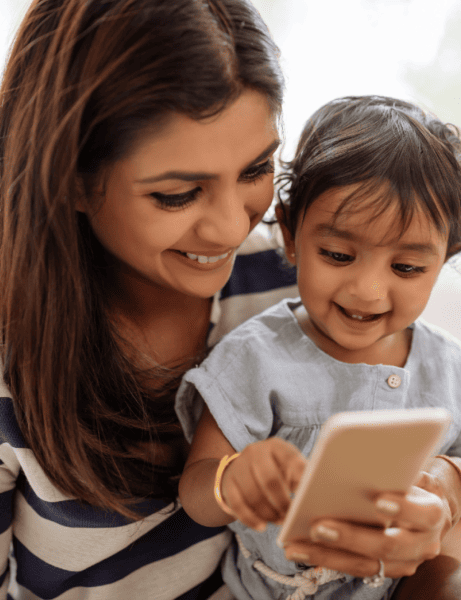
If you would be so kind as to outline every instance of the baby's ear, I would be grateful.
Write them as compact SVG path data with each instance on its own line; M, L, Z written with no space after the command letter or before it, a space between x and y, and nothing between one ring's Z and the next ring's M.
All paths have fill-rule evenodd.
M284 241L286 258L291 264L296 265L296 260L295 245L294 240L286 224L286 220L285 211L284 207L279 203L275 208L277 219L281 229Z

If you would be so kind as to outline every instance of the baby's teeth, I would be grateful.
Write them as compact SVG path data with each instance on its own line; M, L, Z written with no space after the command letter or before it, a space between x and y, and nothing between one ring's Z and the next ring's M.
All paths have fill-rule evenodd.
M198 256L198 259L197 259L199 263L204 264L208 262L208 257L204 256Z
M361 320L364 318L361 316L355 315L351 315L353 316L351 317L357 319Z
M193 254L187 253L187 257L193 260L196 260L197 259L197 255Z

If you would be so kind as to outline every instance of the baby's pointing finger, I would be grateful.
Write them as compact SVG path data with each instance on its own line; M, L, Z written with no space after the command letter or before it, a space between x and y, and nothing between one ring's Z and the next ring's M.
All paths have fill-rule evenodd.
M255 481L260 489L262 494L267 501L273 508L277 514L276 520L284 517L290 503L290 490L285 482L284 477L278 466L274 461L269 459L263 464L256 464L252 466L252 472Z
M226 495L225 502L234 513L235 517L248 527L261 531L265 529L266 525L266 521L256 514L252 507L248 505L247 501L239 488L233 485Z
M290 444L286 443L278 448L276 453L274 453L274 458L277 463L284 474L284 479L286 482L291 493L295 491L299 483L308 461L301 453L298 449Z

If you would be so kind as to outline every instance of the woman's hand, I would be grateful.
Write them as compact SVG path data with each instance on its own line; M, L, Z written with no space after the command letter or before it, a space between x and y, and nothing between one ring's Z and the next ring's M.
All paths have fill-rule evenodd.
M250 527L259 530L264 530L267 522L281 523L289 507L292 492L296 489L307 461L299 451L291 444L279 438L274 437L248 446L243 450L240 456L229 465L224 472L221 487L223 499L227 505L241 522Z
M417 487L413 487L406 496L383 494L377 497L375 504L377 512L388 517L389 525L384 530L328 519L318 521L312 528L309 540L293 542L286 546L285 553L288 560L321 566L347 573L362 578L377 575L380 565L379 560L383 560L385 576L396 578L412 575L421 563L438 555L440 551L441 539L452 524L452 514L447 500L437 479L428 473L423 473Z

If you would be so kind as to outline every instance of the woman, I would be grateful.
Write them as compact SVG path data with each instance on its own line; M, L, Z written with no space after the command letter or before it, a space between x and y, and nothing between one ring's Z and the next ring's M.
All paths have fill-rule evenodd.
M0 198L1 202L0 305L4 386L1 391L0 500L0 598L145 598L223 598L218 563L229 537L225 530L199 527L176 504L177 481L188 451L173 411L173 398L182 373L201 359L210 343L244 319L286 295L295 295L293 273L281 266L271 238L253 230L272 201L273 155L279 143L277 126L282 100L282 83L276 51L259 16L245 0L34 0L17 36L2 82L0 112Z

